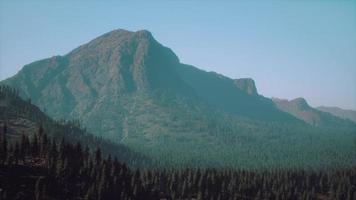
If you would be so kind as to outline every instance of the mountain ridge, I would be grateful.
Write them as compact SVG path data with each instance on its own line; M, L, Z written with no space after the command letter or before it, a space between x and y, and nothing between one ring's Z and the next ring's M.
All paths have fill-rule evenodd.
M252 83L252 88L240 88L234 80L221 75L217 76L208 72L204 76L198 77L206 81L188 80L187 71L192 70L180 63L178 58L170 49L159 44L147 30L132 32L119 29L103 35L75 49L64 56L58 56L31 63L13 77L1 82L11 86L22 85L19 89L21 95L32 100L39 105L47 105L40 96L50 96L49 101L58 99L65 102L65 106L59 103L57 107L48 111L53 117L69 117L61 114L61 110L75 116L84 110L90 109L96 103L91 99L104 98L106 93L115 96L120 96L137 91L144 93L161 91L166 92L172 91L176 94L202 99L209 104L228 111L226 105L235 106L235 113L246 115L250 117L262 115L262 112L254 114L245 107L250 108L255 105L236 107L236 101L244 97L245 104L252 101L256 102L266 109L272 109L271 113L283 114L273 107L273 103L268 99L258 95L253 80L249 79L245 87ZM202 94L202 90L209 87L216 87L215 92L221 92L220 96L213 96L207 93ZM270 120L273 116L263 116L264 120ZM203 75L204 71L199 69L199 74ZM226 101L231 98L231 102ZM251 97L250 93L255 95Z
M257 166L248 157L257 157L262 160L268 158L268 163L288 165L271 151L264 152L268 155L261 154L261 148L268 144L276 146L282 138L290 142L289 134L300 131L313 132L317 137L319 130L311 128L301 120L283 110L279 110L273 101L257 93L257 89L252 79L232 79L213 72L207 72L190 65L182 64L172 50L158 43L148 31L134 32L118 30L105 34L75 49L68 54L38 61L27 65L13 77L0 82L17 88L23 98L30 100L55 119L78 119L92 132L118 143L124 143L137 151L142 152L159 160L164 157L166 163L214 166ZM306 135L301 134L297 144L290 143L300 150L306 149L300 141ZM297 151L288 152L293 157ZM324 142L329 139L318 140L320 144ZM171 155L179 155L179 159ZM274 139L268 139L272 134ZM278 132L274 131L276 125ZM283 149L284 144L279 147Z
M352 121L355 123L356 123L356 112L355 110L339 108L339 107L324 106L320 106L315 108L321 111L326 112L327 112L337 117L338 117L351 120Z
M285 112L289 113L297 118L302 120L309 124L313 125L314 126L335 127L340 126L347 126L351 127L355 125L352 121L340 119L340 118L327 112L325 112L316 108L311 107L305 99L301 97L299 97L291 100L276 98L272 98L273 101L279 109Z

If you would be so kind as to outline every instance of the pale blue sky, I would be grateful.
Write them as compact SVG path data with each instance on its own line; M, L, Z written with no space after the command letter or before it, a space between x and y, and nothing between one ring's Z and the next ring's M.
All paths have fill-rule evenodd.
M268 97L293 98L303 96L314 106L325 105L356 109L356 1L339 0L265 1L227 1L223 2L191 1L115 1L60 1L49 3L55 1L28 1L0 0L0 80L13 75L24 65L36 60L67 53L74 48L106 32L119 28L131 30L147 29L164 45L170 47L178 56L183 63L191 64L205 70L218 72L232 78L252 77L256 82L259 93Z

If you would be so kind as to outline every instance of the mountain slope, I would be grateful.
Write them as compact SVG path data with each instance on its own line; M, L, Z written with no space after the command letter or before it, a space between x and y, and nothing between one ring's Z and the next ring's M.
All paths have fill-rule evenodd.
M278 111L270 100L257 95L257 91L251 91L255 94L251 96L239 86L239 82L220 75L206 72L180 64L176 55L169 49L159 44L148 31L131 32L123 30L116 30L99 37L88 43L74 50L65 56L58 56L32 63L24 67L18 74L2 83L18 88L22 97L31 98L36 105L40 105L52 116L56 118L80 118L85 124L93 118L97 118L98 111L102 119L102 107L109 104L115 106L124 96L144 96L159 93L160 95L170 93L173 98L178 95L194 99L200 99L212 106L241 115L266 120L283 120L289 116ZM107 118L123 118L113 113L106 113ZM104 129L116 129L119 127L109 127ZM266 110L269 112L269 116L265 116Z
M331 107L321 106L316 108L317 109L321 111L329 113L333 115L344 119L348 119L356 123L356 111L352 110L347 110L336 107Z
M46 142L46 131L30 140L25 136L18 142L22 145L15 145L15 148L8 146L3 140L7 133L5 129L4 132L0 131L0 199L103 199L107 200L118 199L152 200L163 199L233 199L238 197L244 199L259 199L266 197L272 199L298 199L302 197L308 199L338 199L354 199L355 194L354 189L356 182L356 168L340 169L336 171L274 170L269 171L239 170L194 169L174 170L132 170L126 167L125 163L121 163L111 158L102 158L100 152L96 151L94 155L81 148L81 144L72 144L61 141Z
M322 162L317 156L328 148L329 141L335 142L333 137L334 130L326 133L320 138L321 131L308 126L302 121L285 112L279 110L271 100L258 94L252 79L234 80L212 72L208 72L180 63L176 55L169 49L158 43L148 31L131 32L123 30L116 30L103 35L63 56L58 56L35 62L25 66L17 75L1 82L18 89L22 97L31 98L32 102L55 119L79 119L88 130L117 143L123 143L138 151L143 152L157 161L172 165L261 167L266 166L301 166L305 165L316 166L328 166L337 163L344 163L345 156L349 157L349 147L353 147L350 138L355 137L350 132L340 133L340 137L335 144L338 148L330 147L329 151L335 151L342 156ZM320 149L311 149L309 141ZM296 159L302 154L307 155L302 159ZM290 160L298 160L297 164ZM343 140L349 141L344 145ZM345 146L339 149L341 144Z
M270 99L269 99L257 94L257 90L252 79L246 79L234 80L216 73L214 72L207 72L191 66L182 64L177 70L181 77L195 92L202 100L210 106L214 107L228 113L253 119L265 121L275 121L283 123L293 122L291 123L298 123L298 120L287 114L278 110Z
M23 134L31 137L36 133L38 133L40 127L45 128L45 133L53 139L61 140L64 138L68 143L75 144L78 142L82 144L90 147L91 153L99 147L106 157L109 153L119 159L118 160L126 162L129 166L136 167L147 167L153 165L152 161L146 157L129 149L129 148L121 144L117 144L95 137L84 129L82 129L78 123L72 122L56 121L50 118L29 101L22 100L17 94L16 90L5 86L0 86L0 124L2 128L5 124L7 128L7 132L6 136L10 144L20 140Z
M353 130L355 128L355 124L348 120L344 120L330 114L311 107L306 101L305 99L301 98L297 98L289 101L284 99L272 98L272 99L276 105L279 109L288 113L289 113L297 118L302 120L312 125L322 127L349 127Z

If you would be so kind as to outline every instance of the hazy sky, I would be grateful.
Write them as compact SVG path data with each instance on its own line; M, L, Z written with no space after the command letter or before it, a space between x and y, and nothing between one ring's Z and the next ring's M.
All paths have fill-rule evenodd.
M208 71L214 71L233 78L252 77L256 82L259 93L265 96L286 98L305 97L312 106L325 105L356 109L356 1L331 0L247 1L228 1L224 2L190 1L128 1L124 2L104 1L107 3L96 1L58 1L58 3L48 3L54 1L25 1L21 2L0 0L0 80L12 76L24 65L36 60L67 53L74 48L106 32L119 28L131 30L148 29L158 41L172 49L183 63L191 64Z

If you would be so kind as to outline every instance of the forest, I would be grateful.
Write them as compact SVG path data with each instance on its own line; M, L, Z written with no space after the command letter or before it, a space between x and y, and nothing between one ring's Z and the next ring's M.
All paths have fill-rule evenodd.
M227 169L223 170L207 169L169 169L163 170L130 168L110 155L104 156L99 147L91 154L88 147L83 146L79 143L73 144L68 143L63 139L59 141L55 139L50 139L42 127L31 137L22 135L20 140L10 144L6 140L7 128L6 124L2 126L0 145L0 193L2 199L119 199L145 200L166 199L216 199L220 200L251 199L262 199L266 200L285 199L295 200L304 199L320 199L353 200L356 196L356 168L325 171L301 170L279 170L257 171Z
M29 101L22 100L18 95L16 90L6 86L0 86L0 93L0 134L0 198L5 199L126 199L134 200L175 199L217 199L221 200L248 199L292 199L329 199L352 200L356 198L356 168L347 166L335 168L316 169L288 168L277 168L243 169L224 167L217 168L205 167L200 168L196 167L166 166L159 162L151 160L145 156L131 150L124 145L116 144L104 139L96 137L87 132L77 121L55 121L48 117ZM249 162L258 162L255 157ZM28 128L24 128L26 124L30 124ZM34 123L25 122L27 120Z
M31 136L40 126L45 129L49 138L54 138L58 140L65 138L67 142L74 144L79 142L88 146L90 151L94 151L96 147L100 147L104 154L110 154L117 157L119 161L125 161L125 163L132 167L143 167L141 166L149 167L153 165L151 159L133 151L124 145L114 143L99 137L94 136L81 126L78 120L69 121L61 120L54 120L46 115L37 107L33 105L29 99L25 101L18 94L17 90L8 86L0 85L0 124L7 124L8 126L9 133L7 137L11 143L12 143L20 139L22 134L29 136ZM30 124L28 128L24 128L25 124Z

